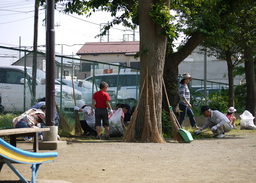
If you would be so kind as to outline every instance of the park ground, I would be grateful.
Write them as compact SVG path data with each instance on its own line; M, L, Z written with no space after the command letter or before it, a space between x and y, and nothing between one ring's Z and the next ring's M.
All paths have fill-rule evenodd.
M178 143L172 139L166 139L166 143L130 143L124 142L120 139L112 138L108 141L102 140L96 140L89 138L60 138L67 141L67 145L57 150L59 155L54 162L48 163L41 165L37 178L37 183L114 183L118 182L123 183L186 183L205 182L240 183L244 182L249 183L254 183L256 180L256 130L233 130L223 139L208 138L209 136L196 139L190 143ZM18 178L5 164L0 175L0 182L17 182ZM25 178L30 179L31 175L30 165L25 165L15 164L15 167L23 174ZM18 147L24 149L31 148L31 142L27 142L19 141ZM39 152L48 152L42 150Z

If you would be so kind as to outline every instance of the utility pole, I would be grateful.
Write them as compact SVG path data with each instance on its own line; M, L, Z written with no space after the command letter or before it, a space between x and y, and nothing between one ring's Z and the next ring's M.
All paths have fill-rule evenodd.
M35 4L34 21L34 32L33 49L33 58L32 75L32 93L31 102L31 106L35 103L36 95L36 88L37 68L37 54L38 38L38 14L39 4L39 0L35 0Z
M54 119L55 111L55 40L54 19L54 12L55 0L47 0L47 4L46 31L46 126L54 126L55 122L55 117Z

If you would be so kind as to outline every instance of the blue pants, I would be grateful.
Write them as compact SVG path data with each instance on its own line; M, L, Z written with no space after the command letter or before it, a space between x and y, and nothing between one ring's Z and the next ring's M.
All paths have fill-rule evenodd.
M194 116L194 114L192 110L192 109L185 105L181 104L179 104L180 111L180 115L179 120L180 125L182 125L182 124L185 119L186 113L189 117L190 123L192 127L198 126L196 124L196 122Z

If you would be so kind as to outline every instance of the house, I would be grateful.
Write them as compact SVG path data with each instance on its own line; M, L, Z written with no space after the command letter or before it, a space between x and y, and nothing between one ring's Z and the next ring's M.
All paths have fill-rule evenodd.
M136 68L139 68L139 62L138 58L135 58L136 55L138 55L139 47L139 41L132 41L128 42L93 42L85 43L77 53L82 59L92 60L95 61L119 64L125 66Z
M138 59L135 55L138 55L139 47L139 42L137 41L132 41L130 42L91 42L85 43L77 53L80 57L82 59L90 60L94 61L107 63L122 66L133 67L131 68L139 69L140 65L139 57ZM81 62L81 69L77 77L82 79L87 77L91 75L92 66L91 63L83 62ZM98 74L101 74L109 72L109 69L113 69L113 67L111 68L107 65L102 65L102 64L97 67Z
M140 68L140 59L141 58L137 57L139 50L139 41L130 41L126 42L91 42L85 43L77 53L81 59L84 59L96 61L108 63L115 63L120 65L127 66L135 68ZM228 72L227 65L226 61L217 59L216 57L210 56L205 56L205 54L200 51L200 45L179 65L179 73L181 74L185 72L189 72L194 78L200 79L204 79L205 75L203 74L206 72L206 79L212 81L224 83L228 83ZM238 85L242 79L241 77L234 77L234 84ZM90 67L86 67L88 69L84 70L83 74L86 73L86 75L90 74ZM205 63L206 63L206 70L204 73L205 67ZM204 62L206 57L207 62L206 62Z

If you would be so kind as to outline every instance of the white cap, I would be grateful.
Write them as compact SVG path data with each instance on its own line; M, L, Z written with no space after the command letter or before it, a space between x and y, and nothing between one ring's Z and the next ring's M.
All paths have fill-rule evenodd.
M237 111L234 107L230 107L228 110L229 113L232 113Z

